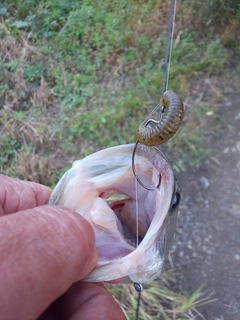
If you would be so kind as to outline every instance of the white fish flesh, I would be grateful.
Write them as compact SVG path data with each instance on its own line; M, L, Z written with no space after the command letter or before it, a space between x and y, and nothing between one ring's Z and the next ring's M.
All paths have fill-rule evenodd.
M71 208L88 220L92 226L95 234L97 248L99 255L97 266L84 280L89 281L107 281L119 279L129 276L132 281L140 283L149 283L160 275L162 269L165 256L174 233L177 215L177 209L180 199L180 190L176 182L171 166L166 158L157 147L150 147L139 144L135 158L135 166L138 177L148 186L154 186L158 184L159 174L161 175L161 183L159 188L154 191L148 191L137 183L132 170L132 155L134 144L128 144L105 149L74 162L71 169L66 172L54 189L49 200L49 204L58 204ZM136 208L138 212L138 240L136 232Z

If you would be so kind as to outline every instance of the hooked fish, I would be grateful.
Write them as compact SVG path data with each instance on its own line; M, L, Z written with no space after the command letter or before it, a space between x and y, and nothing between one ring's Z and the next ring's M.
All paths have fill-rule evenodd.
M159 188L150 192L137 183L132 170L132 155L135 144L128 144L105 149L92 154L81 160L75 161L72 166L62 177L54 189L49 200L49 204L58 204L71 208L88 220L93 228L96 241L96 246L99 254L97 266L84 280L89 281L109 281L123 278L128 276L132 281L140 283L149 283L160 275L165 257L174 233L177 216L177 210L180 199L180 190L173 173L170 163L157 147L151 147L139 144L135 157L136 161L135 169L141 179L145 183L155 185L161 174L161 182Z

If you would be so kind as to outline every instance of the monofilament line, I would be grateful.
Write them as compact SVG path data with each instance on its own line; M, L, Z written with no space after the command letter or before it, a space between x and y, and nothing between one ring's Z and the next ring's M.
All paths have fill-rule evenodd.
M139 224L139 218L138 201L138 182L136 178L135 181L135 199L136 199L135 203L136 219L136 247L138 247L139 243L139 230L138 232Z
M173 38L175 23L176 10L176 6L177 0L171 0L170 3L168 22L167 40L166 45L166 49L165 56L162 68L163 70L163 76L161 92L161 97L166 90L167 90L168 86L170 70L170 66L172 54ZM136 287L137 284L134 283L135 288L138 292L138 296L136 312L136 320L140 319L139 318L139 312L141 297L141 292L142 288L138 291ZM137 213L137 231L138 229L138 211ZM137 195L136 197L136 204L137 202L138 202ZM135 184L137 181L137 179L135 179ZM137 238L137 244L138 242L138 236ZM137 207L137 203L136 205L136 209ZM137 186L136 189L137 191Z
M139 214L138 197L138 181L139 180L135 179L135 196L136 202L135 200L136 222L136 247L138 247L139 243ZM141 292L143 288L143 285L140 283L134 283L135 290L137 291L138 295L136 311L136 319L138 319L139 315L140 302L141 298Z
M169 11L168 26L167 35L166 48L164 60L162 67L163 72L163 76L161 92L161 97L168 88L169 77L170 71L172 53L173 39L175 23L176 10L176 6L177 0L171 0L170 5Z

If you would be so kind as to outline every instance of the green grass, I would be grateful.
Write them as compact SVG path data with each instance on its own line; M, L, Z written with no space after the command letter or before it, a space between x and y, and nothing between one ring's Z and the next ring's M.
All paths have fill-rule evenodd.
M120 144L132 142L136 128L159 101L161 84L163 73L161 68L165 51L167 14L168 10L166 2L160 0L144 1L114 1L72 0L36 1L6 1L0 9L0 103L2 107L0 111L0 172L27 179L33 179L52 186L59 178L62 167L69 167L73 158L80 158L98 149ZM217 111L211 117L207 116L207 109L214 108L216 101L196 103L191 92L192 83L216 75L224 74L227 65L232 57L240 51L239 36L236 32L240 21L239 0L231 0L228 5L220 0L214 0L209 7L199 1L191 2L187 0L182 2L178 8L169 80L169 88L177 92L185 103L185 121L177 134L167 145L173 152L174 167L177 171L184 170L188 165L197 166L205 159L209 151L204 142L210 131L215 128ZM49 163L54 155L61 159L51 168L52 175L43 171L40 178L38 173L29 175L29 165L26 160L26 154L43 163ZM209 26L207 35L201 28L203 15L204 23ZM224 11L225 17L220 19Z
M60 177L70 166L74 159L78 159L100 149L133 141L134 131L159 101L161 84L163 74L161 69L165 50L168 2L161 0L142 1L124 0L119 1L67 0L7 0L0 5L0 172L13 176L38 182L53 187ZM240 53L239 35L240 9L240 0L227 1L215 0L206 4L199 0L195 1L184 0L179 3L174 38L169 83L169 89L175 90L185 103L185 118L179 132L169 142L165 148L171 155L174 169L178 172L192 166L199 166L211 152L207 142L213 134L217 134L223 120L219 118L217 102L222 94L209 82L210 77L225 74L226 66L232 58ZM168 278L164 274L159 283L155 282L144 290L141 312L142 319L146 319L160 313L164 319L190 319L198 303L202 303L199 291L192 295L172 293L163 283ZM132 293L132 286L123 284L113 288L113 293L126 310L130 319L134 319L137 296ZM207 87L211 87L212 94L205 94Z
M161 64L164 56L166 27L161 26L161 21L165 21L166 5L158 1L140 2L130 1L97 2L91 1L72 2L56 1L39 1L7 2L0 27L2 48L0 72L1 83L0 88L0 102L6 108L0 114L1 128L1 154L2 160L0 170L9 174L10 172L22 178L28 178L27 170L24 176L24 168L18 172L19 163L22 153L27 151L44 160L57 151L68 156L63 157L66 162L86 155L94 150L132 141L135 130L145 117L158 102L162 76ZM188 88L189 81L203 73L207 75L222 72L226 64L227 58L226 51L218 35L209 41L200 38L196 30L190 30L185 23L176 28L177 37L173 44L173 50L169 83L169 88L179 92L183 100ZM200 162L202 158L185 143L185 147L196 159L191 163ZM53 170L55 179L60 176L56 173L60 168L56 166ZM46 183L52 185L55 180L45 178ZM190 143L197 144L199 140L192 137ZM17 142L11 144L12 139Z

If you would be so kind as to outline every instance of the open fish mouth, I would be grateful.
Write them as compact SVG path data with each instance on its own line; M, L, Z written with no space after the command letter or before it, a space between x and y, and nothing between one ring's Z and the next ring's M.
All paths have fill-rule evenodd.
M92 226L95 234L96 244L99 255L97 266L84 280L89 281L107 281L114 280L129 276L132 281L149 283L161 274L164 258L167 252L174 233L177 215L177 209L180 199L180 190L176 182L171 166L166 158L157 147L150 147L140 144L137 149L137 153L135 157L135 168L139 178L147 185L156 185L161 174L161 183L159 188L153 191L148 191L137 183L132 171L132 160L133 144L128 144L102 150L83 159L74 162L72 168L65 173L54 189L49 200L49 204L58 204L71 208L88 220Z

